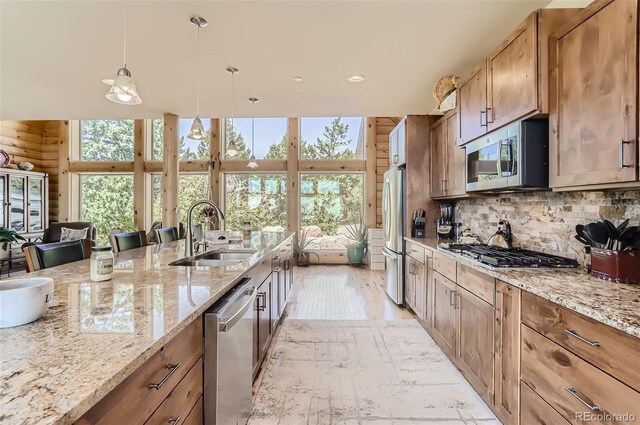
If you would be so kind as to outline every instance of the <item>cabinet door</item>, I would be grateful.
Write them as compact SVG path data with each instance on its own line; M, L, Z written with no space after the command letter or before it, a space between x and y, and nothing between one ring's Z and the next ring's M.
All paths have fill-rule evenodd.
M519 288L514 287L498 280L496 284L496 299L494 332L495 330L495 396L494 403L495 411L503 423L507 425L514 425L518 423L519 411L519 369L521 292Z
M498 128L530 113L538 110L537 81L537 13L534 12L513 31L510 35L487 60L487 127L488 131Z
M397 164L401 165L406 163L406 119L403 118L400 122L396 128L397 138Z
M40 232L44 230L44 179L40 178L29 177L27 181L28 185L27 209L28 215L28 232Z
M638 93L637 44L637 1L604 1L595 3L579 12L583 18L581 23L556 37L552 37L550 47L550 185L554 188L585 185L623 183L637 180L637 98Z
M281 318L284 312L287 300L287 291L286 286L287 284L286 273L287 275L285 261L282 261L278 267L278 283L279 289L278 294L279 302L278 309L279 307L278 316Z
M9 224L11 229L21 233L26 232L25 212L26 208L25 185L26 181L25 177L19 176L9 176L9 218L10 222Z
M395 128L389 135L389 158L391 167L397 166L399 158L398 135L398 133Z
M424 314L425 320L430 328L433 326L434 292L434 274L432 257L428 256L426 257L425 272L425 285L426 283L425 298L426 297Z
M404 292L405 304L413 309L413 302L414 296L413 294L415 282L414 281L414 274L413 270L414 266L414 261L410 256L405 255L405 287Z
M258 348L259 362L263 359L269 345L271 334L271 317L272 313L271 308L272 302L271 281L271 277L267 278L257 290L258 302Z
M277 323L280 317L280 275L279 266L276 266L273 271L271 277L271 305L270 328L270 332L273 333L277 325Z
M434 284L434 298L433 325L434 333L441 349L451 357L455 356L456 348L456 334L457 332L455 303L456 289L456 284L435 271L433 280Z
M446 177L446 141L445 134L446 128L443 120L439 120L431 129L430 134L430 159L431 163L430 178L430 198L436 198L445 196L444 187Z
M446 134L446 169L445 186L446 196L461 196L466 194L466 156L464 148L460 148L457 144L457 112L450 112L445 116Z
M484 62L478 67L477 67L470 77L461 84L457 91L458 113L458 144L465 144L473 140L486 133L487 124L486 119L486 63Z
M425 265L419 262L414 261L414 285L413 292L414 298L413 309L416 314L420 319L425 320L426 288L426 280Z
M465 289L457 287L457 305L459 317L458 344L457 356L460 364L468 380L485 400L492 403L494 390L493 380L494 376L494 307Z

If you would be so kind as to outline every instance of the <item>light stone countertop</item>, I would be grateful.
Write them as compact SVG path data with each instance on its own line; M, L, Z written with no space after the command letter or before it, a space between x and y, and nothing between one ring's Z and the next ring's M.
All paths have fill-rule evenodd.
M405 239L453 258L457 261L487 274L493 277L572 310L633 336L640 338L640 285L614 283L596 278L580 270L518 269L499 269L486 267L468 258L437 248L437 243L435 239L419 239L406 237Z
M213 246L231 250L257 250L256 254L236 265L225 267L184 267L168 266L170 262L184 257L184 241L146 247L123 252L116 256L115 275L112 281L94 283L89 280L89 259L33 273L29 276L45 276L54 278L54 298L48 311L40 320L20 327L0 329L0 424L71 424L105 396L165 344L191 323L238 282L242 275L293 233L253 233L251 240L244 243Z

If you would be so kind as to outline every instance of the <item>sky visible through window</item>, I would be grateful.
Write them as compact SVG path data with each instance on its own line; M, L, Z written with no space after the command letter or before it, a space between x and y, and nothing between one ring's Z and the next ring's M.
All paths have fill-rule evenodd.
M323 138L323 133L326 126L331 127L331 124L335 117L302 117L300 120L301 136L306 142L311 144L315 143L317 138ZM348 148L355 152L360 134L361 125L363 118L361 117L341 117L341 122L349 126L346 135L346 140L350 141Z
M197 151L200 140L193 140L188 138L187 136L191 128L193 122L193 118L180 118L179 121L179 138L184 136L185 147L190 149L193 153ZM211 120L209 118L205 118L201 117L202 123L206 132L208 132L210 129Z

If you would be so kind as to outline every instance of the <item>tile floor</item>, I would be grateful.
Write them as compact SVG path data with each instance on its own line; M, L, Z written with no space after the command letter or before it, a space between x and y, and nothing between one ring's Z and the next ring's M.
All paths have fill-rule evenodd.
M289 316L285 318L273 347L254 405L249 425L413 425L417 424L460 425L499 425L494 415L408 311L397 307L387 308L380 275L375 272L350 268L317 266L306 269L296 269L296 278L292 302L287 308ZM335 302L363 307L359 309L336 308ZM305 304L317 306L309 309L300 309ZM336 299L338 292L349 300ZM331 321L332 310L339 319ZM316 298L313 302L305 297ZM323 293L334 294L323 297Z

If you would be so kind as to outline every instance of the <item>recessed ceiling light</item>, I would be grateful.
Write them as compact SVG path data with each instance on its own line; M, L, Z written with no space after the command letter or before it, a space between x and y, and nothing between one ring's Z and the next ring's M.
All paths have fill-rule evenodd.
M301 82L303 81L303 77L301 76L297 76L292 79L296 82Z
M362 82L365 80L365 76L360 74L354 74L356 75L352 75L348 76L347 81L357 83Z

